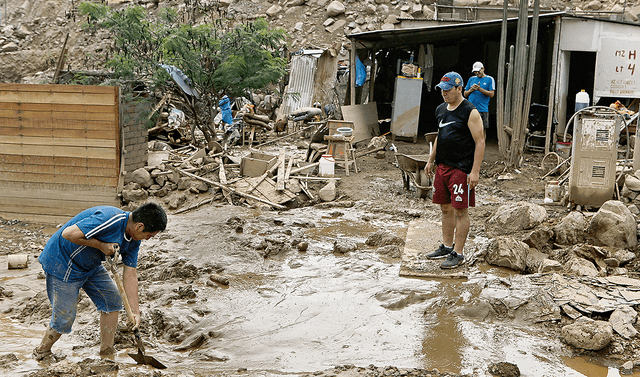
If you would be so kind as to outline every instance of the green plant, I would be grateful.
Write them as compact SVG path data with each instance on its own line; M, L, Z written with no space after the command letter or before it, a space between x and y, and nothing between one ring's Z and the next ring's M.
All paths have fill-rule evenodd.
M285 74L286 59L280 56L286 36L284 30L271 28L264 19L232 26L231 21L219 19L210 24L194 25L180 23L178 13L170 8L164 8L159 11L157 20L150 20L142 6L132 6L119 11L103 10L99 4L92 5L79 7L81 14L87 15L95 27L107 28L113 35L113 45L107 67L113 71L113 77L120 83L135 81L142 82L151 89L163 91L171 90L183 97L185 109L191 115L196 127L200 128L208 142L215 139L215 132L211 126L216 113L215 109L220 98L226 94L231 97L243 95L277 81ZM199 94L195 97L185 94L174 83L170 75L158 64L164 64L176 67L191 80L190 85Z

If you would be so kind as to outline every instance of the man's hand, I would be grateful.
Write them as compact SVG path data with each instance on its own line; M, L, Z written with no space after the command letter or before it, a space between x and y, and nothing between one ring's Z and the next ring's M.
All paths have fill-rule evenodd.
M136 314L134 313L133 315L134 319L134 323L130 323L129 325L131 326L131 330L135 330L138 328L139 328L141 321L140 314Z
M467 182L470 190L471 189L476 189L474 188L478 185L479 179L479 173L477 172L472 171L467 177Z
M115 253L119 248L119 244L117 243L102 243L100 250L107 256L111 256L115 254Z
M475 91L480 89L480 85L478 84L473 84L471 88Z
M431 176L433 174L434 164L430 161L426 164L425 168L425 172L427 176Z

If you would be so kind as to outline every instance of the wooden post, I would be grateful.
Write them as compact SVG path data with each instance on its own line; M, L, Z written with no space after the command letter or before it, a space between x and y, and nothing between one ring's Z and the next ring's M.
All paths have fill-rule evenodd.
M506 82L505 73L506 49L508 17L508 1L503 1L503 15L501 31L500 50L498 64L498 75L496 91L497 91L496 113L497 123L496 127L497 131L499 150L502 156L506 158L506 152L508 144L508 134L507 136L504 130L504 126L506 125L505 119L509 119L505 111L505 97L506 91L505 80Z
M555 109L555 89L557 77L557 69L559 49L559 41L560 39L562 18L558 16L555 19L555 28L553 50L549 96L546 133L545 144L545 153L550 153L550 144L554 137L552 134L553 117Z
M356 105L356 88L355 84L356 78L356 59L357 51L355 43L355 40L351 40L350 61L349 74L350 96L350 101L349 105Z

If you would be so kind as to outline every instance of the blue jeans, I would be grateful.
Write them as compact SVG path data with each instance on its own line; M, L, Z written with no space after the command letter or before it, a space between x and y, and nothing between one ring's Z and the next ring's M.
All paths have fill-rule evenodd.
M52 309L52 314L49 327L55 331L62 334L70 333L74 321L77 313L77 307L79 291L81 287L96 306L98 311L106 313L119 311L123 308L121 298L116 285L103 266L99 266L94 273L84 280L65 282L46 273L46 283L47 293Z

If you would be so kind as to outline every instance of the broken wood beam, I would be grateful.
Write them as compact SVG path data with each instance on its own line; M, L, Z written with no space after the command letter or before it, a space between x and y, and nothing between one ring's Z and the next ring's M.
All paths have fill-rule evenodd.
M176 169L179 173L202 181L213 186L218 187L229 192L239 195L239 196L255 200L269 205L275 208L282 209L286 209L286 207L255 196L238 191L232 188L214 181L204 178L188 172L186 172L180 169Z
M316 162L303 167L298 168L290 170L290 175L293 174L318 166L321 163L317 162Z
M258 145L255 147L257 148L264 145L270 144L277 141L290 137L305 131L311 128L315 127L317 126L314 125L307 127L292 133L285 136L268 141Z

